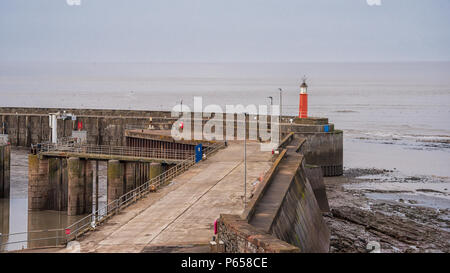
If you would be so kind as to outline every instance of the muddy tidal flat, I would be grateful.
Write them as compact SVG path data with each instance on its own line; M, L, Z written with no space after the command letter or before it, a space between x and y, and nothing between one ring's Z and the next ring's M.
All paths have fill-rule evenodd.
M427 252L450 252L450 182L447 177L425 176L404 176L394 170L378 169L354 169L345 169L344 176L325 178L331 212L324 216L331 231L331 247L330 252L368 252L367 245L371 242L380 243L380 253Z

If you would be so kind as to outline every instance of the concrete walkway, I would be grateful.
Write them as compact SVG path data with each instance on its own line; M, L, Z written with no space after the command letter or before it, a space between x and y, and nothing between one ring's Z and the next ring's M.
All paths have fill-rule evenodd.
M146 198L124 210L94 231L80 239L81 252L169 252L169 249L191 248L196 246L207 246L213 235L213 223L221 213L240 214L243 210L243 179L244 175L243 160L243 143L230 143L229 147L217 153L210 158L196 165L186 172L175 179L172 184L154 193L149 194ZM271 152L261 152L259 143L248 143L247 148L247 202L250 196L253 182L271 167ZM203 247L202 252L207 248Z

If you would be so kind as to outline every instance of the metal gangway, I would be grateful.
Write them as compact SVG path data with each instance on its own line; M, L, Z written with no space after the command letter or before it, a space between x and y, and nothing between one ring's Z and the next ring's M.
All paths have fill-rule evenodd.
M194 156L196 150L165 149L167 148L147 148L123 146L96 145L72 143L68 142L63 142L61 143L43 143L32 146L32 153L52 157L79 157L96 160L107 160L114 159L128 161L162 161L170 163L175 163L180 162ZM210 148L208 147L204 147L204 151Z

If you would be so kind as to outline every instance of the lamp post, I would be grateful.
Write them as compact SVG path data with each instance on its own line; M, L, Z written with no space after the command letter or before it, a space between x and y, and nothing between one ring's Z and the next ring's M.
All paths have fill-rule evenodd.
M281 135L282 137L281 130L282 114L282 90L283 89L279 88L280 105L279 122L278 127L279 125L279 141L281 141Z
M248 115L248 113L245 113L244 118L244 209L246 209L246 193L247 189L246 185L247 175L247 170L246 153L246 135L247 128L246 124Z

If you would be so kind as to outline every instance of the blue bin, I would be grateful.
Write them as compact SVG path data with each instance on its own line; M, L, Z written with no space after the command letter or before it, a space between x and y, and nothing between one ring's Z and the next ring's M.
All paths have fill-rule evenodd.
M329 125L324 125L324 132L329 132Z
M202 160L203 153L202 150L203 150L202 148L202 144L198 144L195 148L195 161L196 163Z

